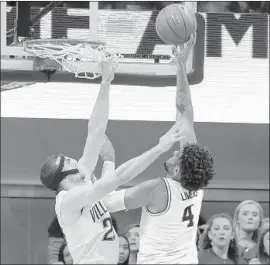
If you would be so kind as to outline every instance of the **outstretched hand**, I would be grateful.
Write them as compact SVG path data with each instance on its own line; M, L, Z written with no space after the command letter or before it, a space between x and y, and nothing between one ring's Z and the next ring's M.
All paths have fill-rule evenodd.
M102 78L102 82L111 83L114 78L114 76L116 69L118 65L117 60L115 57L119 55L110 55L106 60L101 63Z
M183 136L182 135L182 131L180 127L180 123L178 122L176 122L168 132L159 139L159 144L163 152L165 152L169 150L173 145L176 142L180 142Z
M172 50L172 52L175 58L176 63L178 64L182 64L186 65L188 58L195 44L196 40L196 35L195 33L191 35L190 38L187 43L186 42L186 47L184 47L185 44L184 44L180 46L173 45Z

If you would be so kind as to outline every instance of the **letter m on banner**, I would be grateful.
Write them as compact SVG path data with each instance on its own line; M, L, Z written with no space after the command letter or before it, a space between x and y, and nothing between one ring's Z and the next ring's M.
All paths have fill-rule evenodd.
M246 35L249 29L253 30L252 31L252 36L250 42L252 45L252 58L267 58L268 53L269 25L268 27L269 16L266 14L243 14L221 13L207 13L207 49L206 53L208 57L222 57L223 46L226 42L222 29L224 26L231 38L234 42L237 47Z

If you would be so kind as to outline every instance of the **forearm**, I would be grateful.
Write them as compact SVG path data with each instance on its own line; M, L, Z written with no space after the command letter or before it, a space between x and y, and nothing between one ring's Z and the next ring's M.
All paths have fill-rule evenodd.
M103 177L111 173L115 170L115 162L113 161L104 161L102 169L101 177Z
M105 126L105 129L102 127L98 127L95 131L89 132L87 137L83 153L83 155L78 162L78 166L80 171L84 174L89 176L93 173L97 163L99 154L104 140L104 132L106 128Z
M190 91L187 75L186 71L186 67L182 62L178 62L177 65L177 82L176 103L176 107L177 111L176 120L179 120L181 117L181 115L187 115L188 118L191 123L193 123L193 110Z
M88 131L95 130L96 127L101 125L104 129L104 135L105 133L108 120L109 110L109 91L110 83L106 82L102 82L96 102L90 118L88 124Z
M155 146L146 152L141 155L130 160L125 163L118 168L116 169L116 173L120 179L123 184L134 178L142 172L160 156L163 152L159 144Z
M79 161L79 166L82 172L86 175L91 175L97 163L99 154L103 144L108 121L109 109L109 89L110 83L102 83L97 100L95 106L88 123L88 133L82 157Z

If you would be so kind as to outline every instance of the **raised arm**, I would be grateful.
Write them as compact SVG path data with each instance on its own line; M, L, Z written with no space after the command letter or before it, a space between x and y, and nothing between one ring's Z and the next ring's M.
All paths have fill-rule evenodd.
M104 162L103 163L101 178L107 177L107 175L110 175L115 169L115 151L112 143L106 135L105 136L104 142L101 149L100 156Z
M109 111L109 90L112 79L113 81L115 68L110 68L109 62L102 64L103 72L102 81L98 97L88 123L88 133L83 153L83 155L78 162L79 167L81 172L85 175L91 175L97 163L99 154L104 140L105 132L107 127Z
M181 50L176 46L173 47L173 55L174 53L177 69L177 80L176 103L176 119L181 125L182 130L184 135L187 137L181 142L181 146L188 142L191 143L197 142L197 141L194 129L194 124L193 109L191 97L190 89L187 76L186 68L186 64L191 51L194 45L196 37L192 35L185 48Z
M70 190L64 197L62 202L67 212L73 213L78 215L81 209L85 206L95 202L103 198L104 196L135 177L143 171L164 152L168 151L172 146L176 142L182 140L178 131L178 126L177 122L164 136L160 138L159 142L157 145L141 155L128 161L122 165L111 174L105 178L104 177L98 180L92 185L83 186L79 186ZM126 164L130 165L128 168Z
M173 46L173 55L174 53L177 69L177 82L176 103L176 107L177 111L176 120L180 120L183 115L187 116L190 123L193 125L193 108L191 98L190 89L187 76L186 67L187 61L194 45L196 39L195 35L192 35L187 43L185 48L183 48L180 50L178 46Z

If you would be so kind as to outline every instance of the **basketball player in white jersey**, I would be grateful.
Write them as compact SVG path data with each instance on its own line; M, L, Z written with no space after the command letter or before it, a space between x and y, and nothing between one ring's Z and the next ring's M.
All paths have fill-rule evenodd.
M181 140L178 124L174 125L166 134L159 139L159 143L154 147L140 156L134 158L122 165L114 171L108 170L108 174L104 173L102 178L94 182L88 181L93 172L97 162L100 151L104 142L105 132L108 120L109 108L109 88L114 76L114 69L111 69L108 64L103 64L103 70L102 83L96 103L88 124L88 134L82 157L78 162L74 159L65 156L61 154L55 155L47 159L41 169L41 174L40 179L44 186L56 192L56 200L55 209L59 223L65 236L74 264L115 264L118 262L119 248L118 238L112 226L112 222L109 214L106 208L102 202L103 197L114 190L121 185L138 175L163 153L170 149L174 143Z
M173 50L177 67L177 91L176 98L177 114L176 119L180 124L180 131L182 137L180 151L175 151L173 156L169 160L165 162L165 168L168 174L165 178L158 178L144 182L134 187L124 190L117 191L118 195L114 194L109 195L104 202L109 211L120 211L119 205L124 205L123 209L133 209L142 207L142 213L140 227L140 245L137 264L198 264L197 256L196 239L198 221L203 197L203 188L208 185L214 174L213 163L213 158L207 149L200 147L197 143L193 122L193 111L186 70L186 63L196 38L192 36L185 49L180 52L178 48L174 46Z

